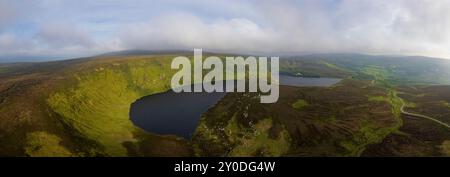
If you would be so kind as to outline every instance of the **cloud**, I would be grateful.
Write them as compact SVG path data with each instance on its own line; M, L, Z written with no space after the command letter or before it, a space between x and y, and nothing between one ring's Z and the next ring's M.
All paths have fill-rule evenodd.
M4 55L14 55L27 53L31 52L32 49L33 51L34 46L32 43L32 42L26 40L22 40L11 34L5 33L4 34L0 34L0 53L2 53Z
M36 56L49 56L66 58L67 57L74 57L94 55L100 52L104 52L116 50L119 50L116 39L109 39L105 40L100 44L98 44L91 34L84 30L70 24L58 23L51 23L44 26L39 26L37 32L28 37L9 32L0 33L0 53L4 56L23 56L27 57Z
M351 0L341 1L292 1L281 3L274 3L268 1L261 6L264 11L272 12L265 16L272 26L278 28L277 32L284 36L285 40L293 43L288 50L300 52L353 52L387 54L416 54L442 56L448 57L450 53L449 48L449 37L450 31L446 30L450 27L448 19L450 15L450 1L404 0L387 1L383 0L374 1L366 0L355 1Z
M227 51L273 53L281 52L293 53L336 52L353 52L383 54L427 55L443 57L450 57L450 35L448 18L450 18L450 1L431 1L421 0L406 1L402 0L392 1L371 1L367 0L357 1L348 0L338 1L318 1L307 0L303 1L264 1L256 5L252 10L260 13L252 19L244 17L225 19L218 18L211 23L193 14L165 14L150 22L132 25L121 35L125 46L129 48L186 48L199 47L216 50ZM259 24L254 19L262 20Z
M32 54L54 53L76 55L87 55L115 50L136 49L188 49L196 47L215 51L257 53L313 53L346 52L382 54L424 55L450 58L450 0L320 0L288 0L284 1L266 0L249 0L245 1L229 0L208 1L204 0L177 1L173 0L158 0L150 2L141 0L119 1L110 0L90 1L64 1L42 0L31 3L24 1L0 0L0 27L5 24L0 32L0 52L12 52L27 51ZM3 10L13 6L28 9L20 11Z
M85 48L91 47L95 45L94 41L92 40L87 31L78 28L69 24L59 23L54 24L47 24L44 26L42 26L36 36L40 42L49 45L49 47L58 49L60 47L74 47L72 46L87 47Z
M7 0L0 0L0 28L3 27L12 21L16 14L15 15L14 7L8 4Z
M154 21L131 25L126 28L120 34L124 47L129 48L134 48L147 49L145 48L159 49L202 48L209 50L232 51L260 51L262 45L270 43L272 38L277 35L269 29L264 28L245 18L221 19L208 23L196 16L189 14L180 14L170 14L164 15Z

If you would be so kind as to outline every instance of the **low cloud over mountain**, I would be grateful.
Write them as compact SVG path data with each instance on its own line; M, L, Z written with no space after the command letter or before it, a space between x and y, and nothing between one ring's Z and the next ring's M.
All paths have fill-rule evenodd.
M88 0L72 1L38 0L34 1L18 0L0 0L0 54L5 55L36 56L42 55L76 57L111 51L133 49L188 49L196 47L214 51L264 53L313 53L348 52L382 54L421 55L450 58L450 2L446 0L363 0L359 1L349 0L305 0L293 1L257 0L237 1L221 0L212 2L205 0L177 1L173 0L155 1L133 0L127 1L101 0L93 2Z

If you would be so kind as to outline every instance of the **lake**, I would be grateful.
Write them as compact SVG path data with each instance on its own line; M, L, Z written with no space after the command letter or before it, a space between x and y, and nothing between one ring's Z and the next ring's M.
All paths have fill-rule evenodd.
M176 93L171 90L166 92L143 97L132 103L130 111L130 119L135 125L149 132L164 135L168 134L175 135L189 139L195 131L202 113L206 112L211 107L227 94L225 93L196 93L190 92ZM320 87L330 86L340 81L340 79L332 78L306 78L282 75L280 75L280 85L297 86L303 87L306 86L322 86Z

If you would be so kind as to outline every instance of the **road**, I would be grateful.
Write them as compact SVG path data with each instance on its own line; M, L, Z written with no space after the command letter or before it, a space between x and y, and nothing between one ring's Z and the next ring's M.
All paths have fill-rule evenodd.
M448 128L450 128L450 124L449 126L448 124L431 117L419 114L413 113L408 112L404 110L405 105L406 105L403 99L400 98L401 102L402 100L401 113L403 114L411 116L416 117L427 119L428 119L444 126Z

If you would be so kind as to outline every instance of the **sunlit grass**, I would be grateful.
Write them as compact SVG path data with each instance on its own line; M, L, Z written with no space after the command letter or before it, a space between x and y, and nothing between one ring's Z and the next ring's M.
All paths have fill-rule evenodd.
M61 141L61 140L58 136L42 131L38 131L40 132L35 132L28 134L26 138L26 142L25 153L30 156L37 157L63 157L72 156L72 153L68 150L62 146L60 145Z
M171 75L170 67L166 61L152 60L133 60L121 65L119 64L109 65L93 68L83 73L74 75L77 83L69 86L65 89L52 94L47 101L51 108L61 116L64 122L74 128L84 136L98 142L104 147L107 154L114 156L126 156L127 150L121 144L126 141L135 141L133 133L136 129L129 119L129 112L131 103L143 96L164 91L169 89L169 79Z
M300 99L298 100L292 104L292 107L295 109L299 110L304 107L308 106L309 104L306 100Z

